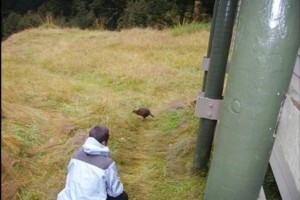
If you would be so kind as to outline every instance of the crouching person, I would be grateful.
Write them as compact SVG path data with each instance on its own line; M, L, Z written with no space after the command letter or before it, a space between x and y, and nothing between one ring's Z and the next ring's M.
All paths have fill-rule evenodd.
M118 175L116 164L109 156L110 152L108 146L107 148L109 136L109 129L103 126L95 126L89 131L89 136L81 148L73 154L68 166L68 171L65 188L58 194L57 200L80 200L78 199L87 200L128 200L127 193L123 190L123 185Z

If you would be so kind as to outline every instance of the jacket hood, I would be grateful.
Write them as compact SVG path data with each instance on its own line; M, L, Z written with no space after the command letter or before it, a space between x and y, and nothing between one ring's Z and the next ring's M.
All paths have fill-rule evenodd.
M92 137L88 137L88 138L84 144L83 145L84 152L88 153L86 154L97 155L103 155L108 156L110 153L110 151L108 147L99 143L96 139Z

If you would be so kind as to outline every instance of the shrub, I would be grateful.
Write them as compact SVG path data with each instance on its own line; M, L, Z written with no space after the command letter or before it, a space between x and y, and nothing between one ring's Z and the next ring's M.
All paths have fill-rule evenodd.
M71 20L71 25L77 27L82 28L80 29L85 29L92 28L96 20L95 13L94 15L93 11L88 12L86 15L79 14Z
M11 12L4 20L3 18L2 33L2 39L5 39L12 34L16 33L25 29L30 28L36 27L40 26L43 22L43 21L40 15L36 13L33 13L29 12L23 16L20 15L14 12Z
M21 15L18 14L14 12L11 12L7 17L3 19L2 30L2 39L4 39L8 37L10 35L19 31L20 31L20 27L19 24L21 19Z
M141 27L146 27L147 25L147 17L146 2L143 0L139 1L129 1L127 5L127 7L124 11L124 13L119 20L119 28Z
M23 30L27 28L31 28L40 26L43 22L43 21L40 15L36 13L33 13L29 12L23 16L20 21L19 24L20 29Z
M174 25L173 24L173 18L171 12L170 13L171 8L171 4L168 2L164 0L157 0L147 1L143 0L139 1L134 1L132 0L128 2L127 6L119 20L118 28L120 28L143 27L141 28L150 27L160 29Z

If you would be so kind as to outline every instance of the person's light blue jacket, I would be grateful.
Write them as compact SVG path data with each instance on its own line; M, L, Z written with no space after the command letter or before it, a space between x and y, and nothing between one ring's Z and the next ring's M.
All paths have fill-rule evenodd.
M86 141L81 149L74 154L68 166L68 171L65 188L58 194L57 200L106 200L107 196L116 197L120 195L123 191L123 186L119 178L115 162L109 157L110 151L108 147L101 144L94 137L89 137Z

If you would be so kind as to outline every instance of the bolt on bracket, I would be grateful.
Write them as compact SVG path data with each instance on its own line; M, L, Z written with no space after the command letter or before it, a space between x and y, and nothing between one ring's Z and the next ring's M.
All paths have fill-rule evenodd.
M212 99L205 97L204 96L204 92L200 92L197 97L196 107L195 110L195 114L197 117L209 119L214 120L218 120L219 118L222 101L223 100L217 99Z

